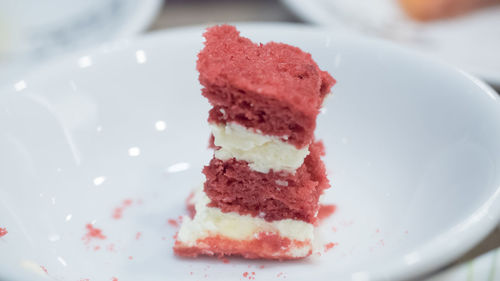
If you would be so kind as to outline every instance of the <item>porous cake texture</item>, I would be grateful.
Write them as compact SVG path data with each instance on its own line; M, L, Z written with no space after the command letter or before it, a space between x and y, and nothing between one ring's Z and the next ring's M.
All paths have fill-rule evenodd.
M205 46L198 56L197 68L200 74L199 80L203 87L202 92L212 106L208 119L211 128L210 147L214 149L214 157L203 170L206 179L203 185L189 200L188 204L195 216L185 218L175 242L174 251L177 255L191 257L202 255L239 255L246 258L293 259L306 257L312 253L313 230L316 223L320 196L329 186L324 165L320 157L324 155L324 148L321 142L314 139L316 119L325 97L336 82L327 72L320 70L310 55L296 47L281 43L256 44L241 36L234 26L222 25L209 28L205 33Z

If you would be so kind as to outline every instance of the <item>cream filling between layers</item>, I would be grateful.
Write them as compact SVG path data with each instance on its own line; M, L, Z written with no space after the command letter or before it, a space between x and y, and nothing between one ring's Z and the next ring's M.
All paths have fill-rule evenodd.
M195 241L209 237L220 236L235 240L253 240L260 232L275 233L281 237L299 241L308 242L304 247L292 249L289 250L290 255L297 257L307 255L310 249L312 248L311 243L314 237L313 231L314 229L313 225L299 220L286 219L269 222L262 218L245 215L241 215L235 212L224 213L220 209L206 206L211 201L201 187L195 194L194 198L196 213L194 218L184 217L182 225L177 236L177 240L187 247L198 246Z
M235 123L229 123L222 125L211 124L211 129L214 136L214 144L222 148L215 151L215 157L224 161L233 158L246 161L252 170L264 173L268 173L270 169L277 171L286 171L292 173L303 164L305 158L309 153L309 145L297 150L295 146L282 141L283 137L279 137L260 134Z

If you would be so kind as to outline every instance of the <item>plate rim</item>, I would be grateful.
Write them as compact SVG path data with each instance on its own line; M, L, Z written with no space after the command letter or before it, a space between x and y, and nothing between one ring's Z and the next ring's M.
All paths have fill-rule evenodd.
M163 0L142 0L140 1L135 1L138 5L138 9L134 12L134 16L128 20L112 38L116 38L132 36L136 35L144 31L151 26L153 22L160 13L163 5Z

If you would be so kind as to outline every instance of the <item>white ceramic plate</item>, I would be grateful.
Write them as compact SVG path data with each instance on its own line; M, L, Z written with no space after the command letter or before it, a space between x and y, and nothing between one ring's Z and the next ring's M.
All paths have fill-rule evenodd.
M433 276L425 281L442 281L465 280L481 280L496 281L500 280L500 272L497 271L500 267L500 248L497 248L458 266L453 267L445 271Z
M0 5L0 84L20 74L34 64L49 57L73 51L114 39L133 36L146 29L161 9L162 0L89 0L85 1L51 0L42 1L30 0L5 0Z
M306 260L287 262L254 261L231 258L227 264L215 258L177 259L172 251L175 219L185 213L184 199L202 180L201 168L209 161L207 116L208 104L201 95L195 68L196 55L202 46L202 27L178 29L150 35L136 41L103 50L94 50L50 63L0 93L0 227L6 227L9 233L0 239L0 276L9 280L36 280L33 274L60 280L151 280L236 280L240 279L331 280L375 280L407 278L428 272L446 264L481 240L496 224L500 217L500 110L498 97L488 86L461 72L387 43L341 36L322 30L290 25L241 25L242 34L262 43L272 40L290 43L310 52L321 67L329 71L338 81L319 118L317 136L325 141L327 152L325 159L333 184L324 201L337 205L337 211L318 229L319 251ZM102 230L105 239L85 239L88 222ZM324 251L324 244L339 243L332 250ZM116 212L122 209L122 219L113 218Z
M493 85L500 87L500 29L495 27L500 26L500 6L478 11L462 17L426 23L419 23L407 17L398 5L397 0L375 0L363 1L341 0L312 0L308 1L294 0L282 0L286 4L306 20L314 23L331 27L337 30L347 30L369 35L386 38L446 60L451 63L477 75Z

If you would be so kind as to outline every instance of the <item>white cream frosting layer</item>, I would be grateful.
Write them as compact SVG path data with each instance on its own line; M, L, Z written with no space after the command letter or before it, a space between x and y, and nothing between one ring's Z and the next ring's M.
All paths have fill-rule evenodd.
M262 218L245 215L241 215L235 212L224 213L217 208L209 207L206 205L211 201L201 188L196 193L194 198L195 204L196 214L194 218L184 217L182 225L177 236L177 240L187 247L197 246L196 240L219 235L234 240L249 240L254 239L260 232L274 233L279 234L281 237L299 241L307 241L312 242L314 237L313 230L313 225L299 220L286 219L277 221L269 222ZM290 249L289 254L295 257L299 257L307 255L312 248L311 243L307 243L304 247L298 248Z
M260 134L235 123L228 123L225 125L219 125L211 124L211 127L215 145L222 148L215 152L215 157L223 161L233 158L248 162L250 168L256 171L264 173L268 173L270 169L277 171L286 171L292 173L303 164L304 159L309 153L309 146L298 149L295 146L282 141L283 137L279 137Z

